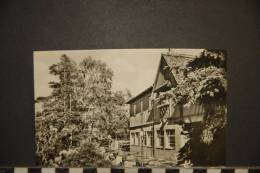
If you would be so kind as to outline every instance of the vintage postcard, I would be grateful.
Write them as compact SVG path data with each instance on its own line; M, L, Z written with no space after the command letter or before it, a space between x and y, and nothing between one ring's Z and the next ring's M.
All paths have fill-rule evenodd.
M226 145L227 109L226 97L227 93L227 70L226 65L227 51L219 49L182 49L167 48L163 49L115 49L60 51L34 51L35 116L36 140L37 148L36 153L37 165L49 167L85 167L89 166L102 167L161 167L184 166L224 166L226 161Z

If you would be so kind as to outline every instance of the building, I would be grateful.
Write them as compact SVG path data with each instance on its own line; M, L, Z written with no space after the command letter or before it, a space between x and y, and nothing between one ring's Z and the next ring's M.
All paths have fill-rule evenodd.
M169 98L159 102L154 99L159 96L159 92L167 91L173 89L182 81L186 74L179 72L178 65L187 62L190 58L194 58L193 56L180 54L162 54L153 86L151 86L136 96L127 101L130 106L130 152L138 157L144 158L148 158L152 157L176 162L178 151L185 143L187 139L181 133L182 129L178 122L181 120L183 121L192 123L201 122L203 118L203 110L201 106L195 104L193 105L187 105L173 106Z

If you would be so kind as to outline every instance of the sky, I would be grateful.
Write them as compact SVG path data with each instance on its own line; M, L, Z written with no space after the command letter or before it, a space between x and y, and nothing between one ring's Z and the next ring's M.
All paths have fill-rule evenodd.
M169 49L102 49L98 50L74 50L44 51L34 51L34 79L35 95L35 99L40 96L46 96L50 95L51 91L47 84L51 81L55 81L58 79L49 73L49 67L53 64L58 63L60 58L62 54L65 54L72 59L78 64L86 57L91 56L92 58L100 60L106 63L108 67L112 69L114 74L113 78L112 89L114 91L124 90L127 89L131 92L132 96L134 96L141 92L153 84L155 78L161 55L161 53L166 53ZM171 51L178 53L194 54L197 55L203 50L201 49L171 49Z

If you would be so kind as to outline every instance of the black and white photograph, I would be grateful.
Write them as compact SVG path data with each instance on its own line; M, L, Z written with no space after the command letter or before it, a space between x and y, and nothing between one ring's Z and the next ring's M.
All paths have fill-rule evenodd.
M164 48L160 49L117 49L34 51L34 89L36 158L38 166L51 167L165 167L222 166L226 165L226 142L227 116L228 112L226 99L227 95L227 52L222 49L185 49Z

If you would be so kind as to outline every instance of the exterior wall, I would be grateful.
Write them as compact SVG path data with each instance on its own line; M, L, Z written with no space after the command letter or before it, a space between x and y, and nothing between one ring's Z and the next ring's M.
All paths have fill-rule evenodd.
M184 136L180 134L182 129L180 125L170 125L166 124L162 130L164 131L164 147L160 147L158 143L159 143L158 135L159 134L155 133L155 147L156 149L173 150L177 151L185 144L184 142L184 138L183 140ZM173 149L168 146L167 135L166 131L168 130L175 130L175 145L174 149ZM155 132L159 131L161 126L161 124L157 124L156 126L155 124Z
M176 123L183 119L187 123L198 122L203 120L203 114L204 110L201 105L196 104L174 105L171 100L159 100L157 101L153 100L151 106L149 99L158 97L158 92L167 90L171 87L175 87L177 85L176 81L169 68L164 69L167 64L166 60L162 57L160 64L157 74L155 82L152 89L153 90L145 91L129 102L130 104L130 152L134 153L134 155L139 156L141 155L141 150L143 150L143 156L146 157L151 157L151 156L162 159L176 161L176 157L179 150L187 141L183 135L181 135L182 127ZM144 134L145 139L141 145L141 134ZM167 82L171 81L171 86L163 87ZM152 123L156 124L153 129Z
M175 162L177 162L177 156L178 152L174 150L168 150L156 149L155 153L156 151L156 153L155 157L159 159L163 159Z
M146 92L148 93L144 93L133 101L131 101L130 106L130 116L134 116L139 113L144 112L142 111L148 110L149 106L149 98L151 94L151 92Z
M137 157L138 158L142 157L141 156L141 146L131 146L130 149L131 154ZM152 147L143 147L143 158L148 158L152 157L153 153L152 155L153 150Z
M153 142L155 142L155 158L173 161L176 161L176 157L179 150L185 143L186 141L185 137L181 134L181 126L177 125L170 125L166 124L163 129L164 133L164 138L163 136L164 142L164 146L162 147L158 146L159 140L157 132L158 131L160 130L161 124L157 124L154 128L156 133ZM149 138L148 137L147 132L152 132L153 129L152 126L147 126L149 127L144 127L135 129L130 131L130 152L134 155L138 157L141 157L141 152L142 148L141 143L141 132L142 130L146 137L146 146L143 142L143 157L146 158L153 157L153 147L150 142L147 141L151 139ZM168 130L172 130L174 129L175 131L175 148L171 148L167 145L170 143L166 140L168 139L166 131ZM139 134L138 137L139 143L134 143L134 140L132 135L131 134ZM135 141L137 140L136 138Z
M159 149L155 149L156 154L155 158L160 159L162 159L175 162L177 161L177 154L179 153L173 150L167 150ZM143 158L149 158L153 157L153 151L152 147L143 147ZM131 153L137 157L138 158L142 157L141 156L141 147L139 146L131 146Z
M148 124L149 124L148 121L149 115L149 111L147 110L144 111L139 113L134 116L130 116L130 127L134 127L143 125Z

